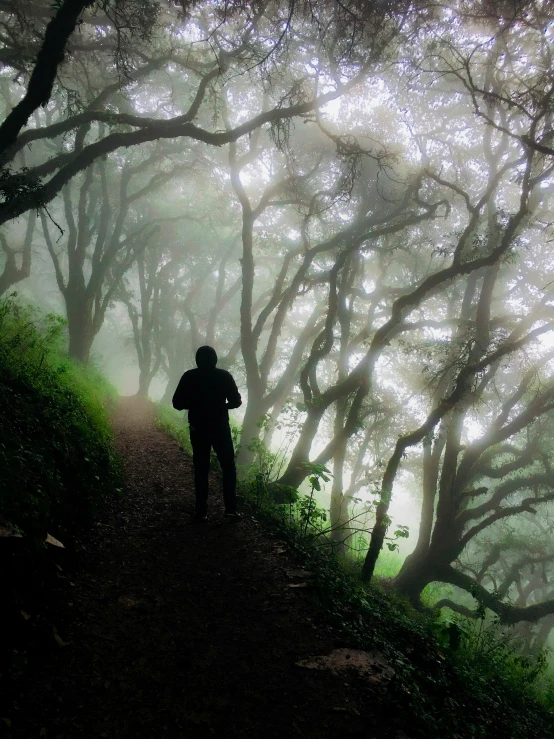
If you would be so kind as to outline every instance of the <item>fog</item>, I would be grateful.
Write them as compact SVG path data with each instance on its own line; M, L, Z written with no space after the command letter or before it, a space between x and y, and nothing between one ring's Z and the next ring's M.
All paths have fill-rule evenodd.
M67 317L67 347L73 359L98 365L120 393L167 403L200 345L214 345L222 367L232 371L244 400L233 419L242 429L237 461L244 476L261 465L260 444L278 456L280 462L261 469L272 484L308 491L315 465L324 465L332 476L316 499L328 512L329 541L343 554L355 545L367 581L391 551L400 551L392 586L416 603L431 582L447 585L441 606L471 616L483 602L507 624L516 625L528 651L542 649L554 624L554 470L554 321L552 64L553 10L544 2L367 3L219 3L119 4L115 14L89 7L66 44L65 58L34 98L29 78L47 19L48 3L33 1L24 7L4 2L0 14L12 33L3 37L0 238L0 290Z

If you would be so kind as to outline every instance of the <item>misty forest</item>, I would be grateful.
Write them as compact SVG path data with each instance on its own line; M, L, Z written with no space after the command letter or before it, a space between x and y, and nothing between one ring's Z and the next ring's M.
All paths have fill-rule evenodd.
M8 625L0 638L0 726L8 737L491 737L554 737L554 177L554 6L547 0L158 0L0 0L0 608ZM177 384L206 344L237 383L243 404L229 415L235 450L240 523L222 519L220 467L212 454L209 520L195 527L192 448L186 414L171 407Z

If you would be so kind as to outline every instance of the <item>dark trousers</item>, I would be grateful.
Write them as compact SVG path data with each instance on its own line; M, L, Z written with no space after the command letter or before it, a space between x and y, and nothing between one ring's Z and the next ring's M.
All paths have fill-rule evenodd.
M223 425L215 428L202 428L190 426L190 437L193 454L194 476L196 499L196 516L203 516L207 515L207 509L209 486L209 473L211 448L215 452L222 470L224 503L226 512L234 512L236 508L236 470L233 444L229 425Z

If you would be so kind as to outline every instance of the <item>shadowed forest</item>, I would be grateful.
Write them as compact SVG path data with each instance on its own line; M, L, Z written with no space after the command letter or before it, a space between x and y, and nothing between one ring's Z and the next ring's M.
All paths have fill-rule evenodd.
M548 0L344 0L191 1L109 0L0 0L0 601L9 625L0 642L0 729L12 737L428 737L552 737L554 730L554 9ZM222 525L219 467L212 463L211 518L204 530L188 526L194 495L189 428L170 400L201 345L216 347L219 367L233 373L243 400L231 418L244 522ZM321 667L329 652L341 664Z

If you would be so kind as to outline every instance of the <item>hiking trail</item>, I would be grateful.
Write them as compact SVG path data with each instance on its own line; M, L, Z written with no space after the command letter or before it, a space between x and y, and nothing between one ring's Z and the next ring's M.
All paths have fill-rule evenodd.
M67 739L74 737L159 737L197 739L215 737L254 739L264 737L318 739L352 737L401 739L407 735L393 726L398 717L381 715L379 695L387 687L371 685L354 670L334 674L330 670L306 669L296 663L350 646L342 635L326 623L308 587L301 587L303 574L284 543L274 538L249 514L240 523L224 521L219 481L211 479L209 522L195 525L189 519L194 507L192 463L173 440L155 426L153 405L135 398L123 398L113 418L116 444L124 463L125 495L107 504L89 533L78 542L76 563L61 581L57 632L24 681L10 718L8 737Z

